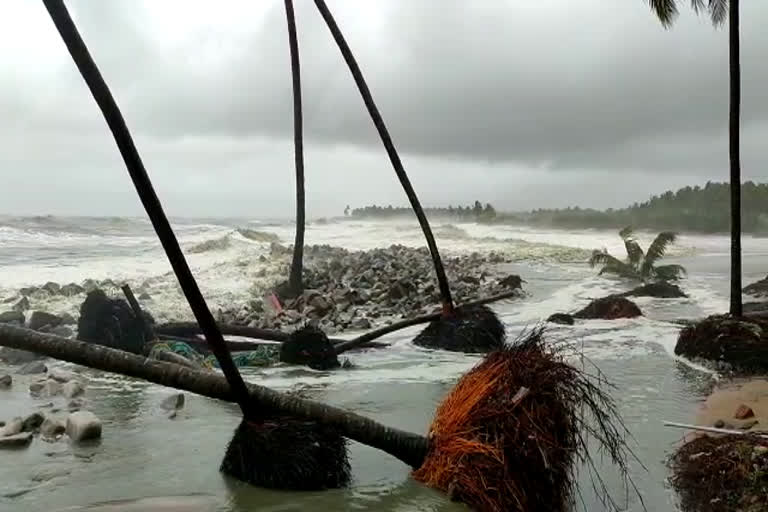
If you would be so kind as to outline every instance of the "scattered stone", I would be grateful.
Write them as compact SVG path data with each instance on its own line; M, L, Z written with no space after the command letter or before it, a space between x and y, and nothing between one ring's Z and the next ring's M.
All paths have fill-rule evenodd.
M551 315L547 318L547 322L563 325L575 325L575 320L573 316L569 314L563 313L556 313Z
M62 286L59 292L62 295L69 297L77 295L85 292L85 288L75 283L71 283L66 285Z
M43 438L54 439L64 434L66 430L66 425L63 419L47 417L40 426L40 433Z
M69 402L68 401L67 407L70 412L73 412L81 409L85 406L83 400L79 399L74 399Z
M71 399L79 396L84 393L84 388L80 382L75 380L71 380L63 385L62 391L64 396Z
M61 287L58 283L50 281L48 282L47 282L42 286L40 288L48 292L49 294L54 295L59 293L61 289Z
M750 420L746 421L738 427L742 430L748 430L759 424L759 420L753 419L755 420Z
M74 317L74 316L68 313L64 313L60 315L61 325L74 325L78 322L77 321Z
M716 420L713 426L716 428L724 428L725 424L724 420L721 419L717 419L719 420Z
M31 316L29 322L29 328L33 330L38 330L44 326L55 327L61 324L61 318L57 315L41 311L34 311Z
M9 448L17 448L27 446L31 443L33 437L31 432L24 432L16 434L2 437L0 437L0 448L4 449Z
M102 433L102 422L90 411L81 410L72 413L68 416L66 424L66 432L72 441L77 442L85 441L100 438Z
M503 278L498 281L499 286L512 290L517 289L522 289L522 285L523 281L519 275L511 274Z
M22 432L23 428L23 419L20 417L15 417L8 421L4 427L0 431L0 437L12 436Z
M653 283L645 284L630 291L619 295L623 297L642 297L665 298L686 298L688 297L679 286L665 281L661 281Z
M49 379L33 382L29 388L32 395L40 397L46 397L48 398L60 395L63 391L63 386L60 382Z
M45 358L45 356L36 353L5 347L0 347L0 360L2 360L9 364L18 365L28 363L35 361L39 361Z
M17 312L22 312L27 311L30 307L30 303L28 297L23 297L17 301L12 307L13 310ZM25 321L20 322L23 324Z
M642 316L642 312L635 303L623 297L613 295L593 300L589 305L574 314L573 317L583 319L601 319L608 320L624 318L630 318Z
M60 325L47 331L54 335L66 338L71 338L74 334L73 330L71 327L64 325Z
M41 361L33 361L23 365L22 367L18 369L16 373L20 375L28 375L45 373L47 370L47 366Z
M48 378L55 380L62 383L65 383L70 381L76 379L76 375L72 372L59 368L52 368L48 373Z
M752 409L746 405L743 404L739 405L734 414L734 418L742 420L754 417L754 413Z
M170 410L177 410L183 408L185 401L185 395L182 393L175 393L163 399L160 405L163 409Z
M25 317L24 313L20 311L13 310L0 313L0 323L4 323L13 324L23 325L25 321Z
M0 376L0 389L10 389L12 385L12 377L8 374Z
M361 317L352 321L349 326L351 329L360 330L365 330L371 328L371 323L369 319L365 317Z
M39 428L42 424L46 418L39 412L35 412L23 419L22 432L33 432Z

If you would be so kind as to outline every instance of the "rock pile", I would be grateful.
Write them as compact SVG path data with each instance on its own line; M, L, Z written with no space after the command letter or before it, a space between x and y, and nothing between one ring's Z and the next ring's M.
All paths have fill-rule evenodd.
M439 291L428 250L397 245L365 251L349 251L342 248L322 245L307 247L305 251L304 293L297 298L284 300L281 311L275 311L267 300L255 300L243 307L219 312L219 321L231 324L250 325L254 327L290 329L308 320L317 322L327 334L346 329L368 329L375 320L407 317L432 312L439 306ZM481 254L477 252L443 259L454 300L459 303L516 289L523 295L520 276L500 274L495 266L506 261L502 255L495 253ZM290 254L290 248L272 244L273 255L284 256Z

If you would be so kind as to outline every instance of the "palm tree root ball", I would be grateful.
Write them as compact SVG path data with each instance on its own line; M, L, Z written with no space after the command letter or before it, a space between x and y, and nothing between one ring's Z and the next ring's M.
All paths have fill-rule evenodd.
M223 473L250 484L267 488L283 490L310 491L345 487L350 479L350 465L348 460L346 439L335 429L314 421L285 416L277 416L264 420L254 421L242 420L228 446L220 468Z
M422 347L468 353L484 353L503 347L505 339L505 331L502 323L494 312L487 306L460 307L456 308L453 315L444 315L433 321L423 330L419 333L413 341L414 344Z
M620 454L624 433L615 427L616 412L611 399L582 372L564 361L559 348L545 346L540 329L531 332L510 346L491 352L475 367L463 376L438 408L429 432L429 451L423 463L413 474L416 480L445 492L454 500L464 502L474 510L498 512L566 512L574 503L575 463L593 460L586 451L585 434L593 434L616 462L623 466ZM585 420L585 413L595 418L594 429Z

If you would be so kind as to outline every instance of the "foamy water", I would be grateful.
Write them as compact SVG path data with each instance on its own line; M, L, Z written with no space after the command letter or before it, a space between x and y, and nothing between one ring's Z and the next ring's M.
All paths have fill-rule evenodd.
M673 510L672 499L663 484L665 469L658 465L678 434L662 430L662 420L688 421L698 397L692 384L706 371L673 355L679 327L674 321L726 311L728 303L728 237L683 235L667 254L669 261L685 264L690 273L681 285L690 298L666 300L644 298L636 299L645 316L628 320L579 322L574 326L550 326L550 336L575 346L618 385L614 394L630 429L639 441L643 463L653 468L653 474L634 469L647 502L651 495L652 510ZM60 284L95 279L126 280L152 297L145 305L159 321L188 319L192 317L150 224L144 219L67 219L42 217L33 219L0 218L0 301L13 299L20 288L54 281ZM570 231L459 223L432 223L442 255L495 250L511 260L502 269L522 275L529 297L495 305L511 339L556 312L571 312L587 304L591 299L627 289L627 283L601 277L585 263L592 249L605 249L622 258L625 246L614 231ZM348 355L355 367L332 372L282 367L246 370L247 379L282 390L308 386L317 397L395 425L423 432L436 402L457 378L479 360L476 356L420 349L409 343L419 326L383 338L391 347ZM204 219L175 221L174 227L203 292L212 308L241 303L285 276L285 262L270 258L270 235L286 246L293 243L293 225L282 222ZM154 457L150 476L129 475L125 485L113 489L91 486L75 477L13 501L0 502L0 510L50 510L50 504L85 504L105 499L191 493L203 488L224 500L221 510L243 512L266 498L264 492L221 488L217 474L201 468L187 478L160 482L173 469ZM453 505L416 486L406 485L407 473L398 462L382 462L381 454L355 444L353 466L357 481L350 491L321 495L327 509L339 509L341 505L374 510L400 510L383 497L404 492L410 510L453 510ZM113 457L125 457L136 431L137 411L128 416L118 405L133 397L163 395L163 388L100 372L90 376L89 392L117 439L106 440L101 457L108 471L117 471ZM306 244L326 244L361 250L400 244L421 248L425 243L415 220L382 221L332 220L307 226ZM196 428L207 440L219 439L238 415L235 409L221 417L218 406L200 399L191 403L194 413L177 428ZM765 276L761 261L768 252L768 239L744 237L744 283ZM76 314L83 297L31 297L31 308ZM170 427L149 415L146 430L134 441L159 452ZM0 418L13 415L29 398L20 394L0 405ZM26 485L22 477L0 471L0 491ZM178 440L190 452L182 456L188 465L199 464L197 450ZM297 494L288 499L296 506L315 506ZM647 247L655 233L637 233L641 245ZM127 461L126 472L142 472L146 468ZM216 443L205 448L206 457L218 457ZM67 491L69 485L86 485L82 495ZM96 478L86 464L82 478ZM627 510L640 510L635 502Z

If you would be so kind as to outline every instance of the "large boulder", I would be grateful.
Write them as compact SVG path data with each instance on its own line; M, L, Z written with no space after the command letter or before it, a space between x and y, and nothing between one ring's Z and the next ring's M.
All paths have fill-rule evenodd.
M743 293L749 295L757 297L768 297L768 275L762 279L748 285L743 288Z
M280 345L279 361L291 364L305 365L318 370L326 370L340 367L340 363L332 344L323 331L311 325L307 325L292 332L287 340Z
M547 322L563 325L574 325L575 321L574 317L572 315L565 313L556 313L551 315L547 318Z
M23 325L25 322L25 316L23 312L15 310L0 313L0 323L5 323L19 325Z
M54 328L61 324L62 321L60 317L56 315L42 311L34 311L31 316L29 322L29 328L33 330L39 330L44 327Z
M89 411L82 410L71 413L68 417L66 423L66 433L73 442L78 442L91 440L100 438L102 434L102 423L96 415Z
M117 298L110 298L103 290L96 288L88 293L80 308L80 317L78 323L78 339L97 344L138 354L143 353L145 342L149 336L145 333L141 323L125 299ZM145 323L149 326L154 325L154 320L148 312L142 311Z
M760 372L768 370L768 321L759 318L735 317L728 315L714 315L685 327L680 331L675 349L675 354L694 359L703 359L718 363L727 363L743 371L755 371Z
M658 282L650 283L637 287L630 291L620 294L621 297L643 297L666 298L686 298L688 297L679 286L665 281L660 281Z
M458 307L453 317L441 317L437 320L433 321L416 336L413 341L415 345L427 348L469 353L485 353L503 347L506 336L504 326L495 313L488 306Z
M0 347L0 360L13 365L20 365L44 359L46 356L32 352L15 349L7 347Z
M642 312L636 304L628 299L617 295L612 295L605 297L593 300L588 306L573 314L573 317L581 319L601 319L608 320L624 318L632 318L642 316Z

